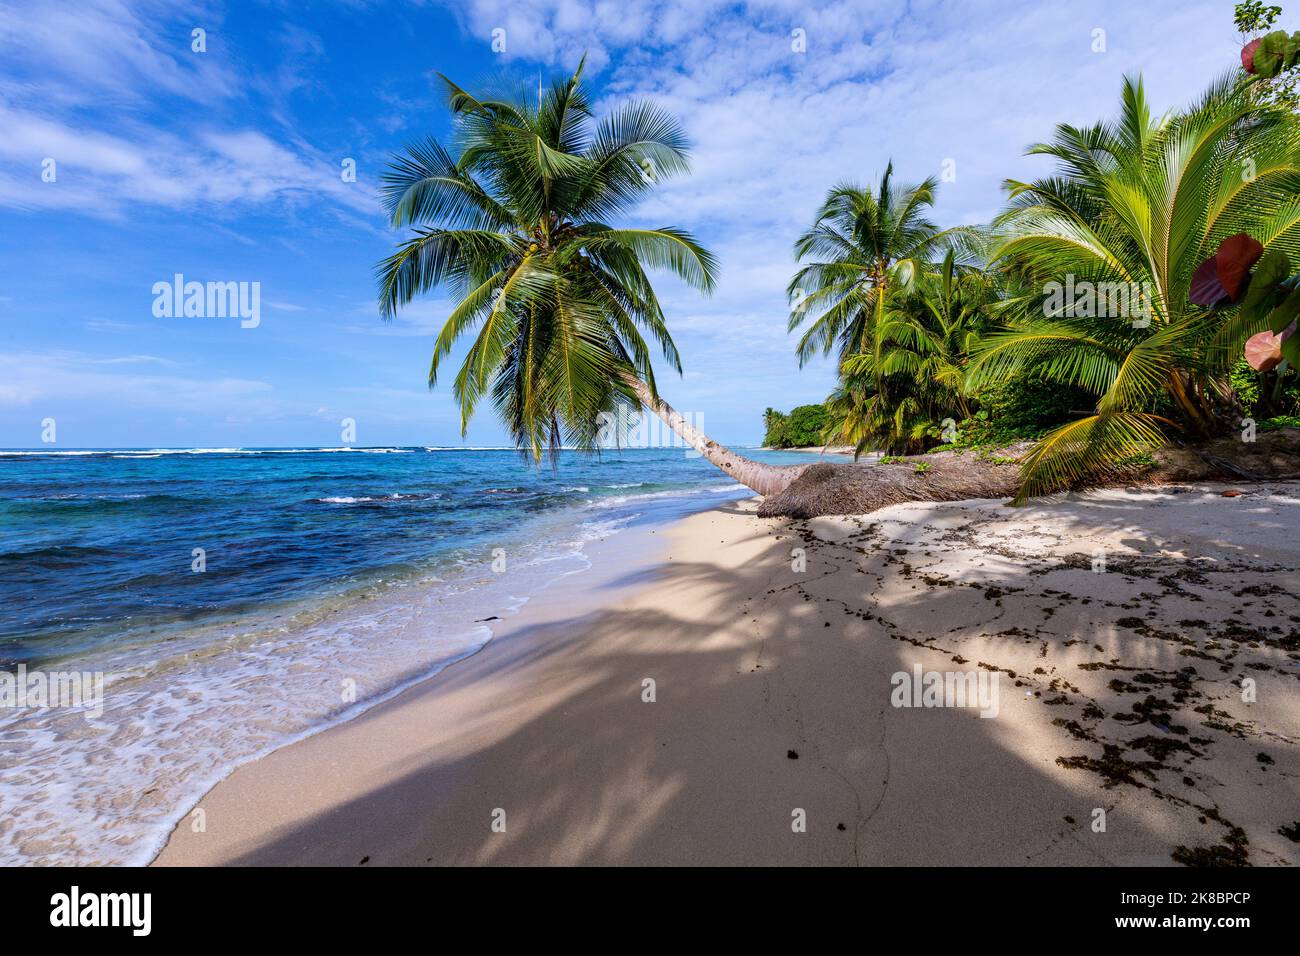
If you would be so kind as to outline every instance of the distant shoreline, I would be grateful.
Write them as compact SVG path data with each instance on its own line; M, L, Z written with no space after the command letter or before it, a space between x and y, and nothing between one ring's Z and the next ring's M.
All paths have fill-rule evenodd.
M855 449L851 446L806 446L787 448L775 448L763 445L760 450L778 452L790 452L844 456L854 456Z

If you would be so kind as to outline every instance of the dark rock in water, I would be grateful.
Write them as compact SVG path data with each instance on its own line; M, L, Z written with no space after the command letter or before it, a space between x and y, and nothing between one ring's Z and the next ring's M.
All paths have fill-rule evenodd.
M788 759L795 760L799 759L799 756L797 752L793 750L788 750L787 755Z

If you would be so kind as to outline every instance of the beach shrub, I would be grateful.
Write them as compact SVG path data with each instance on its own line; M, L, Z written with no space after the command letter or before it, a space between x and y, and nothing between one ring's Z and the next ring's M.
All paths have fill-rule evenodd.
M994 449L1025 441L1036 440L1056 428L1088 412L1096 400L1083 389L1068 387L1031 378L1011 380L986 387L978 393L979 411L957 424L957 434L954 439L938 446L935 450Z
M796 406L788 415L769 408L764 413L765 436L763 446L774 448L808 447L822 444L822 434L827 422L826 406L819 404Z

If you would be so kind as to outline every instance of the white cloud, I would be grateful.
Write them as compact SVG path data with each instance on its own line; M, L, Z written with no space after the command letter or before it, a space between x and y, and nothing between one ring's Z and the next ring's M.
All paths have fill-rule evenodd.
M288 132L283 143L263 131L223 124L216 106L235 102L246 83L275 98L307 84L303 66L320 53L320 40L301 28L285 27L282 38L284 58L271 79L236 77L233 54L221 47L219 12L202 4L114 0L97 0L74 6L28 2L0 8L0 130L0 206L39 210L54 209L112 218L139 204L191 210L196 204L222 206L271 202L322 203L377 221L381 211L373 188L341 181L341 157L330 155ZM173 115L152 122L146 117L166 104L169 96L188 101L180 115L196 118L178 128ZM190 29L207 28L208 52L195 54L190 47ZM47 158L55 161L53 182L42 178ZM116 102L130 108L103 109Z
M38 353L11 353L0 355L0 380L7 384L0 394L0 406L33 406L41 403L67 405L80 402L111 405L124 408L166 408L181 411L207 411L225 406L263 400L275 390L266 382L235 377L190 377L104 370L101 366L144 364L175 365L170 360L147 356L132 356L104 359L73 352L62 351Z
M212 102L230 95L236 86L227 61L215 56L191 51L191 29L204 27L211 35L209 44L216 44L221 17L213 6L181 0L82 0L74 5L20 0L0 7L0 52L12 72L28 68L33 78L27 86L34 98L66 104L103 104L105 97L130 103L163 93L201 102Z

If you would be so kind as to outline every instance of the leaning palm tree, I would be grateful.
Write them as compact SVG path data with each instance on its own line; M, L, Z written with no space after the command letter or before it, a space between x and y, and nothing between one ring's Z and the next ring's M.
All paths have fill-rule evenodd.
M442 76L455 129L457 156L431 137L396 156L381 180L392 225L414 230L378 268L380 311L387 320L415 297L442 285L457 299L434 346L428 384L435 386L443 362L461 338L473 339L453 382L464 431L484 396L489 397L517 446L535 460L564 446L588 451L601 446L644 405L708 460L762 495L781 490L803 469L767 465L742 458L708 438L658 396L648 336L670 368L680 372L680 360L646 269L665 269L706 294L715 286L714 257L688 233L678 228L626 228L606 222L626 212L660 180L688 170L686 140L676 119L648 104L630 101L596 124L581 84L582 63L570 77L554 82L549 91L479 98Z
M1082 129L1060 125L1053 140L1028 151L1057 159L1059 175L1028 183L1008 181L1013 203L995 226L1001 237L991 260L1009 270L1031 290L1017 300L1012 329L987 337L969 372L972 387L1031 373L1048 381L1081 387L1098 397L1095 411L1046 435L1025 459L1021 497L1055 490L1162 443L1170 433L1201 439L1238 423L1228 377L1246 339L1266 325L1241 309L1211 310L1189 302L1195 273L1227 237L1245 233L1295 259L1300 247L1300 129L1294 116L1261 103L1248 87L1225 76L1187 111L1157 119L1151 116L1140 79L1125 78L1120 119Z

